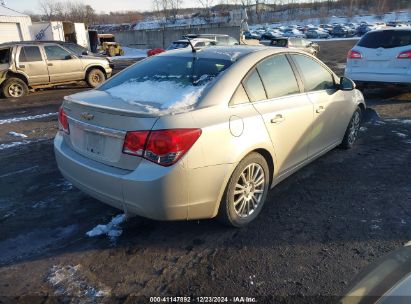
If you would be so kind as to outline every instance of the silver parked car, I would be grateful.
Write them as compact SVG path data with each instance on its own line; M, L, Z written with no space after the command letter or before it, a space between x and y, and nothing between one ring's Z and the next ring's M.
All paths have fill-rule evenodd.
M42 88L81 81L85 80L89 86L94 87L98 86L111 76L112 70L110 63L106 58L78 54L61 42L52 42L24 41L0 44L0 87L2 95L8 98L16 98L21 97L27 94L29 89Z
M340 79L324 64L313 56L301 51L282 48L241 46L225 47L216 46L195 52L186 49L167 52L139 62L116 75L97 89L79 93L66 97L59 114L60 129L54 143L58 166L64 176L81 190L102 201L132 214L160 220L186 220L218 217L224 222L238 227L246 225L260 214L269 190L285 178L323 154L339 145L348 148L352 147L356 139L365 105L363 97L352 81L344 77Z

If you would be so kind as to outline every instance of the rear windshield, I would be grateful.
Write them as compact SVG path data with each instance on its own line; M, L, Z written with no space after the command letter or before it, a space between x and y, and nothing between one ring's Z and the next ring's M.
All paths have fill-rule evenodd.
M220 73L226 69L232 64L232 60L221 59L188 57L172 56L153 56L148 59L138 63L105 82L99 89L107 92L111 95L122 99L132 104L150 103L151 108L163 109L176 106L176 104L183 106L189 106L195 104L206 85Z
M411 45L411 30L384 30L386 31L369 32L359 41L358 46L369 48L390 48L401 47Z
M10 49L8 48L6 49L0 49L0 64L8 64L10 60Z

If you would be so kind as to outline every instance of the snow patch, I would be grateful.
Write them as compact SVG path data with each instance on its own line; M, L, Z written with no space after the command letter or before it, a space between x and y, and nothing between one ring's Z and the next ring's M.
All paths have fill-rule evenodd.
M183 112L191 109L193 105L197 102L203 91L206 85L199 86L185 85L179 84L173 81L157 81L147 80L142 82L134 81L130 81L108 89L107 92L114 97L120 98L130 104L138 107L141 112L150 114L171 113Z
M0 125L14 123L24 121L39 119L48 117L52 116L56 116L59 114L56 112L54 113L48 113L36 115L29 116L23 117L18 117L0 120Z
M82 265L71 266L73 265L69 265L67 266L54 266L51 268L49 276L47 277L47 281L56 289L55 292L56 295L65 295L77 297L81 298L81 303L94 303L94 301L87 301L92 300L97 297L109 296L111 293L110 289L106 287L97 287L92 285L82 273Z
M112 219L109 223L104 225L100 224L95 227L91 230L86 233L87 236L92 237L103 235L107 235L108 236L110 240L114 240L122 234L122 229L118 226L126 220L126 215L124 214L120 214L116 216L112 218Z
M406 124L411 124L411 119L404 119L402 120L399 121Z
M63 188L63 191L68 191L73 189L74 188L73 184L72 184L68 181L67 180L63 180L62 182L55 184L56 187L60 187Z
M20 142L13 142L4 144L0 144L0 150L3 150L16 147L18 146L30 144L33 141L26 140L24 140Z
M11 131L7 133L9 135L20 138L27 138L27 135L26 135L22 133L18 133L13 131Z
M216 54L218 54L229 57L232 62L236 61L241 54L240 52L233 52L235 53L227 52L219 51L215 51Z
M407 136L408 135L400 132L395 131L391 131L396 134L401 138L406 138Z

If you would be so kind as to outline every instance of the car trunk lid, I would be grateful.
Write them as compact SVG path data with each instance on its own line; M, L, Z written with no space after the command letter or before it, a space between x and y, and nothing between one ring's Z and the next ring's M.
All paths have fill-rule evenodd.
M138 165L141 160L141 158L125 154L122 152L126 131L151 130L158 118L158 117L144 113L138 112L137 108L113 97L103 91L94 90L76 94L66 98L63 107L68 118L70 134L65 137L66 143L76 152L88 158L111 166L129 170L134 170Z

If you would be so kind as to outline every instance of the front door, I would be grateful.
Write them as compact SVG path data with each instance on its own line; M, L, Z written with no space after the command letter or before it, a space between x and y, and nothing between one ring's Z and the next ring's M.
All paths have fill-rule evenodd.
M304 84L304 89L307 93L309 100L313 103L314 109L314 119L309 137L309 156L313 156L336 144L341 141L351 116L350 107L347 106L346 97L343 91L338 90L331 72L318 61L308 56L297 54L293 54L291 57L298 69Z
M80 80L84 79L84 74L83 65L80 59L75 56L60 46L53 44L43 46L47 57L47 64L50 76L50 80L52 83L56 83L69 81Z

